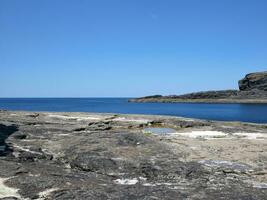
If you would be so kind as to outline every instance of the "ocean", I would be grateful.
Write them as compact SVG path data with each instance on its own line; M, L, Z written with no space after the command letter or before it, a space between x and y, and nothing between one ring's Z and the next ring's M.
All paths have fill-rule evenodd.
M178 116L183 117L224 121L236 121L260 123L267 123L267 104L219 104L197 103L129 103L127 98L0 98L0 109L12 110L14 111L18 110L25 111L45 111L68 112L84 112L107 113L136 114L163 115Z

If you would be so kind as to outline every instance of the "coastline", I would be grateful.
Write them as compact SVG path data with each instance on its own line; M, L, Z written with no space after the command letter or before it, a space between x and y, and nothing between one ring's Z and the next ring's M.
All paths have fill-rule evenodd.
M129 102L142 103L198 103L217 104L267 104L267 99L183 99L165 98L138 98L134 99L129 99Z
M149 120L164 120L168 119L186 121L205 122L212 123L225 124L223 123L236 124L242 124L244 125L249 124L254 125L265 126L265 124L267 128L267 123L261 122L251 122L247 121L231 120L221 120L209 119L205 119L190 117L186 117L173 115L151 114L131 114L107 112L91 112L69 111L68 112L62 111L36 111L18 110L14 110L0 109L0 114L3 113L14 113L14 116L16 113L24 115L25 114L29 115L33 114L33 115L37 113L38 114L50 115L51 114L57 116L57 115L61 116L73 116L70 118L76 119L80 117L81 116L95 116L100 119L103 117L111 118L115 117L132 118L141 118ZM201 103L206 104L205 102L176 102L179 103ZM148 102L151 103L159 103L157 102ZM142 103L147 103L145 102L139 102Z
M256 124L252 123L211 121L169 116L147 115L112 114L96 113L1 111L0 118L1 146L5 145L0 156L0 184L0 197L7 197L21 199L91 199L97 197L97 199L121 199L130 198L139 199L152 197L173 199L182 198L186 195L188 199L198 196L202 199L216 199L218 195L230 199L237 198L249 198L252 194L255 199L263 199L267 194L267 124ZM202 188L200 193L198 187Z
M130 99L129 102L150 102L173 103L232 103L249 104L253 103L254 104L267 104L267 72L265 71L263 72L259 72L247 74L244 78L238 81L239 90L233 89L222 90L218 90L202 91L179 95L171 95L167 96L157 95L149 96L138 98Z

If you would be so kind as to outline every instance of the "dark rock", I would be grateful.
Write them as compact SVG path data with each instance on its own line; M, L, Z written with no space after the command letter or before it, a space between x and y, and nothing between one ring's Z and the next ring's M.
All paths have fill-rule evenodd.
M8 161L0 160L0 164L1 168L0 173L0 177L10 177L15 176L17 171L21 169L21 165L18 163L12 161Z
M25 122L25 125L32 125L33 126L39 124L36 122Z
M70 163L72 168L78 168L84 171L98 172L102 173L106 173L111 172L117 169L118 166L117 166L116 162L109 158L103 156L98 153L94 152L96 153L87 152L89 153L82 153L77 156L77 158Z
M208 167L217 168L217 170L221 170L225 173L245 173L249 172L252 168L252 167L246 164L239 163L227 162L223 161L225 162L210 160L204 160L200 162Z
M143 145L150 142L150 140L142 134L132 133L127 133L123 134L119 134L118 138L118 142L117 144L121 146L132 146Z
M0 124L0 145L4 145L5 143L5 139L9 137L9 136L17 131L18 131L18 127L15 125L7 125L9 126L2 124Z
M177 127L182 128L186 128L199 127L208 126L208 123L200 121L184 121L180 120L182 121L177 121L174 125Z
M246 90L244 91L249 90L255 89L260 90L267 91L267 72L258 72L260 73L255 73L247 74L243 79L239 81L239 88L241 91Z
M52 160L53 158L53 156L51 155L46 154L37 152L31 152L23 151L25 152L21 152L18 157L20 161L28 161L33 162L41 160Z
M109 196L110 195L107 195L102 192L92 190L90 191L86 191L77 189L75 190L61 190L53 193L52 198L52 199L57 200L80 200L84 199L93 200L99 200L110 199Z
M112 128L111 123L111 121L103 121L99 122L92 122L88 124L90 130L99 131L103 131L110 130Z
M163 96L161 95L153 95L151 96L147 96L143 98L159 98Z
M162 122L158 120L154 120L150 122L147 124L150 126L162 126L163 122Z
M51 160L53 159L53 155L48 154L43 152L41 148L39 147L30 147L29 150L26 151L22 150L18 150L19 153L18 156L17 156L20 161L28 161L33 162L41 160ZM15 148L14 150L16 150Z
M220 91L215 91L199 92L193 93L177 96L172 96L171 98L189 99L220 99L227 98L238 95L238 91L236 90L222 90Z
M0 148L1 146L0 151L0 156L3 155L9 154L10 150L7 144L6 143L6 139L11 135L18 131L18 126L14 125L8 125L0 124Z
M185 178L189 179L205 177L207 175L207 171L203 169L201 165L199 163L195 162L190 162L186 163L179 161L175 159L166 160L162 159L164 160L159 160L155 163L153 163L145 161L140 164L140 171L141 175L145 177L149 180L151 181L164 182L175 182L181 179L181 178Z
M22 140L27 138L27 135L25 134L14 134L13 136L15 139Z
M230 90L208 91L198 92L181 95L175 95L163 96L159 95L137 98L133 99L129 99L129 102L158 102L167 103L171 102L176 103L182 102L186 102L217 103L267 103L267 72L261 72L257 73L252 73L245 76L245 78L239 81L239 90Z
M140 164L140 171L141 169L140 173L145 177L149 179L149 180L157 178L164 172L161 168L156 166L156 165L153 164L148 162L145 162Z
M63 180L58 177L53 179L51 175L38 176L30 176L27 174L23 174L16 178L17 179L12 178L7 181L7 185L13 185L17 188L21 188L20 189L19 193L23 196L27 198L24 199L38 199L39 195L38 193L45 190L55 186L56 188L56 184L60 185L62 181ZM42 173L42 171L39 172Z
M33 118L37 118L39 115L39 113L35 113L27 115L29 117Z
M83 127L80 128L76 128L72 130L76 132L84 131L87 129Z

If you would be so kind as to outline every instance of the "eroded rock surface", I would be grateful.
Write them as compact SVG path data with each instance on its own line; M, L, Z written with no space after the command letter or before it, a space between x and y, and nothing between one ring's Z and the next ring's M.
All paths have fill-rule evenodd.
M0 198L13 199L115 199L266 199L267 193L267 125L262 125L224 122L214 122L171 117L151 116L73 113L37 113L0 111L0 118L1 153L0 162ZM163 134L155 134L152 130L158 129L163 130L176 130Z
M241 91L246 90L251 90L255 89L260 90L267 91L267 72L260 72L258 73L253 73L246 75L243 79L239 81L239 88Z

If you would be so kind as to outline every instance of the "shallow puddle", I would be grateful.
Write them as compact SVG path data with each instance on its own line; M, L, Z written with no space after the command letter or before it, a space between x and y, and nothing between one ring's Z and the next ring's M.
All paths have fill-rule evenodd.
M144 134L145 133L149 133L157 135L166 135L176 133L176 130L169 128L147 128L143 129Z

